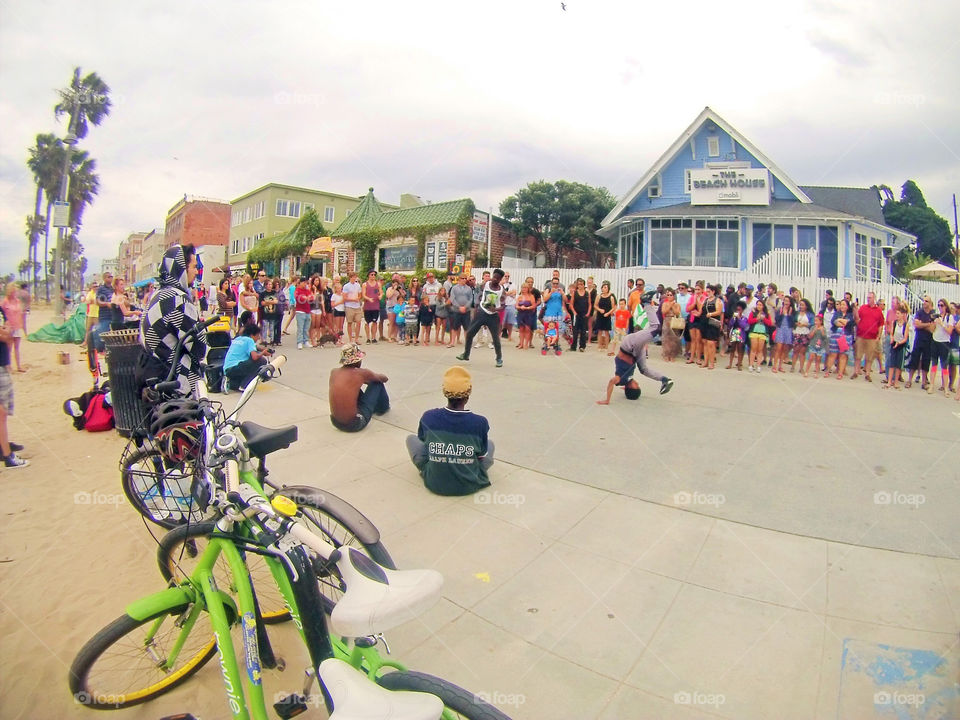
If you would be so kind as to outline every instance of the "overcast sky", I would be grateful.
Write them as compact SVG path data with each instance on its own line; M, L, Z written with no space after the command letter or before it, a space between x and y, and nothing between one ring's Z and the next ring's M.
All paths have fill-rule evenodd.
M13 271L26 253L24 221L33 206L35 188L24 161L37 133L66 131L52 116L56 88L67 85L75 65L99 74L112 88L112 114L81 143L98 161L102 192L85 214L81 237L94 270L131 231L162 227L167 210L185 193L230 200L271 181L360 196L371 185L381 201L396 202L403 191L434 201L471 197L480 209L496 208L502 199L529 181L565 179L605 186L620 197L708 104L754 143L798 183L859 186L917 181L930 204L953 225L951 194L960 191L960 109L957 70L960 66L960 3L949 0L914 3L848 0L842 2L609 2L514 0L507 2L284 2L134 3L3 0L0 11L0 272Z

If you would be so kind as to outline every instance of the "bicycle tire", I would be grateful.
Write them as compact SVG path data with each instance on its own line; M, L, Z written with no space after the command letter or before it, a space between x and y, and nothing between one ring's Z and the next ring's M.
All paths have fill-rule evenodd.
M479 696L441 678L415 671L395 671L377 678L377 683L386 689L398 691L413 691L430 693L440 698L445 708L465 720L511 720L508 716Z
M158 449L149 444L130 453L123 458L121 468L121 482L124 493L130 503L144 518L166 529L171 529L186 524L192 524L205 519L209 515L196 506L192 497L188 497L188 504L184 507L168 493L167 483L181 485L186 482L191 482L196 472L192 465L170 465ZM181 488L179 492L190 492Z
M300 507L309 507L312 517L306 516L308 521L337 547L348 545L361 548L377 563L389 569L396 569L391 557L380 541L370 542L361 540L346 513L336 512L325 506L307 505L301 498ZM216 522L211 520L189 525L179 525L162 537L157 552L159 570L165 581L177 583L183 580L185 573L177 566L182 564L184 553L196 558L203 552L195 545L211 534ZM247 554L247 560L264 622L270 624L283 622L291 617L267 567L259 555ZM342 585L334 569L318 558L314 563L324 602L324 610L329 615L342 593ZM219 587L232 589L233 577L225 560L221 557L214 568L214 575ZM194 544L191 549L186 543Z
M162 616L169 616L169 632L162 625L153 639L176 636L179 630L174 624L178 617L190 607L186 604L180 603L155 613L143 620L138 620L124 614L102 629L85 644L72 663L69 673L69 687L77 702L93 709L117 709L134 706L153 699L178 686L194 674L212 658L217 649L214 633L207 622L207 632L200 627L200 621L194 627L186 641L178 659L178 667L166 674L158 666L155 641L148 649L143 641L134 639L138 629L151 624ZM147 678L143 688L131 689L130 685L140 685L141 681L120 682L116 688L102 686L97 674L114 672L131 675L141 671ZM110 650L116 645L120 650L115 661L116 668L109 667L111 656ZM121 650L125 641L129 643L129 650ZM105 658L107 664L99 669Z

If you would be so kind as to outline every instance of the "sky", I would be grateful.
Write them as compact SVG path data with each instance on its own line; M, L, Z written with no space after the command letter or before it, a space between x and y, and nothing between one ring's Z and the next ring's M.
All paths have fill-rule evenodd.
M25 161L38 133L66 134L66 123L53 119L56 89L68 85L74 67L97 72L111 88L112 113L80 143L97 161L102 190L86 212L80 235L93 271L131 232L163 227L166 213L185 193L230 201L271 181L359 196L372 186L380 201L396 203L405 191L433 202L468 197L485 211L531 181L567 179L605 187L620 198L702 111L709 105L799 184L899 188L908 178L917 181L930 205L953 225L952 193L960 192L960 94L958 90L960 2L821 1L641 2L524 0L477 2L280 2L136 3L0 0L0 274L13 271L26 253L25 216L32 212L36 191Z

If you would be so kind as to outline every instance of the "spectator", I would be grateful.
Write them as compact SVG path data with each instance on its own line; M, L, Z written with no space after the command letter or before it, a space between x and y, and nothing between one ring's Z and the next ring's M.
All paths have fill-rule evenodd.
M355 270L349 273L349 282L343 286L343 292L345 312L345 321L347 329L348 338L351 343L359 344L360 325L363 319L363 313L361 305L361 298L362 288L358 280L358 275Z
M371 269L368 273L366 282L362 286L364 323L364 332L367 344L377 344L377 333L380 309L381 284L375 271Z
M434 311L436 332L435 341L437 346L441 346L445 341L448 320L450 312L450 300L447 292L445 288L441 286L436 296L435 300Z
M589 294L585 286L584 278L577 278L575 287L571 293L569 303L569 311L573 319L573 333L571 345L571 351L577 351L584 352L588 339L589 318L593 310Z
M457 283L450 289L450 299L451 303L449 320L451 332L450 342L447 348L451 348L460 343L460 334L463 329L469 327L471 310L473 306L474 296L473 290L468 286L468 277L462 273L457 279Z
M592 326L597 333L598 350L602 352L608 351L614 316L617 306L616 297L612 294L609 281L602 281L599 295L594 294L596 312L590 317L593 319Z
M803 370L810 338L810 333L814 324L814 317L808 300L801 298L798 303L793 330L793 347L791 373L795 372L798 367Z
M815 377L819 377L820 373L821 363L823 363L826 374L826 362L827 352L829 345L829 337L824 325L824 316L818 313L814 320L814 326L810 333L807 354L806 364L803 373L807 378L811 364L815 361L816 367Z
M296 318L297 336L297 349L303 349L304 345L309 345L309 331L311 320L312 305L314 297L313 291L308 285L308 281L306 277L300 277L297 288L295 292L294 310Z
M949 303L944 299L939 299L937 305L937 310L933 317L933 326L931 348L931 370L939 366L941 378L941 385L940 390L949 398L950 378L950 342L955 326L951 313ZM935 373L928 383L928 393L932 394L934 390L934 381L936 376Z
M5 322L5 333L10 338L3 344L10 343L13 349L18 373L26 372L21 363L20 352L20 343L25 331L24 322L24 310L19 294L19 286L14 282L10 282L6 287L5 297L0 305L3 309ZM8 348L6 365L9 366L9 350Z
M884 388L891 387L900 390L899 381L903 370L909 333L908 319L909 315L909 310L906 303L898 303L893 324L890 330L890 347L887 360L887 383Z
M112 315L111 324L111 330L121 330L131 327L130 323L133 323L133 328L138 323L141 315L140 311L132 308L129 299L126 294L125 282L123 278L116 277L113 284L114 291L111 301L111 311Z
M533 277L528 277L521 287L516 305L519 342L516 348L521 349L528 349L532 347L533 334L537 326L537 308L539 304L539 291L533 287Z
M9 370L10 362L10 345L13 339L13 335L7 327L7 318L5 310L0 306L0 353L0 450L2 454L3 468L14 469L25 467L30 463L26 460L18 457L16 453L24 450L23 446L9 440L7 418L14 413L14 389Z
M427 489L439 495L452 496L468 495L489 486L488 470L494 462L494 444L489 438L489 423L485 417L466 410L472 389L471 375L464 367L455 366L448 369L443 376L442 392L447 399L447 407L429 410L421 417L416 435L408 435L406 445L412 461L419 471Z
M857 306L854 313L856 333L854 359L854 367L851 379L855 379L859 374L862 360L866 380L872 382L871 371L874 361L878 360L880 355L880 337L885 321L884 314L877 304L874 292L868 292L866 305Z
M775 335L774 333L775 346L773 360L772 372L784 372L783 363L789 350L793 348L793 332L796 322L796 316L790 296L784 296L774 314Z
M232 340L224 360L224 372L229 382L229 387L241 390L245 389L248 383L255 378L261 367L268 363L273 350L260 344L261 334L261 327L253 323L245 325L242 329L241 333Z
M763 302L758 302L748 317L748 335L750 342L749 370L760 374L760 367L763 363L765 355L765 347L768 337L768 328L773 327L774 321L767 313L766 306Z
M716 355L723 323L722 321L724 308L722 300L719 296L721 289L719 285L712 286L707 284L705 291L705 299L703 305L704 318L701 332L704 352L704 360L702 366L708 369L715 369Z
M113 275L109 272L103 272L103 283L98 287L96 294L96 304L98 308L98 323L95 332L96 349L101 352L105 350L105 346L100 338L100 334L104 333L109 331L112 318Z
M345 432L359 432L365 428L374 414L381 415L390 409L389 399L385 386L388 379L386 375L375 373L360 366L365 355L358 344L348 343L341 351L340 363L341 367L332 369L330 373L329 388L330 415L333 426ZM366 385L366 390L362 389Z
M837 374L837 379L844 379L847 362L852 353L854 341L854 320L853 311L848 301L844 299L839 302L837 311L833 317L827 363L827 376L832 371L834 360L836 360Z
M435 318L435 310L436 298L441 286L436 280L433 272L427 272L425 281L421 290L419 322L424 345L429 347L431 333Z
M744 314L746 309L746 302L742 299L737 299L734 313L729 322L728 339L728 348L729 360L727 369L732 369L733 365L734 355L737 355L737 370L742 372L742 363L748 326L747 316Z
M910 361L908 365L908 377L905 387L909 389L913 385L914 373L922 372L922 389L928 389L929 385L928 373L930 367L934 309L932 299L928 296L924 296L921 309L917 311L913 319L914 333L913 347L910 356Z

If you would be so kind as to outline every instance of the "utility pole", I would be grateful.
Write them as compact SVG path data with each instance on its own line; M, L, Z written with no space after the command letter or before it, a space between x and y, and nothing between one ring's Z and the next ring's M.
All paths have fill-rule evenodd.
M75 131L76 118L79 112L79 94L75 94L67 133L64 139L66 149L59 194L59 201L62 203L67 201L69 181L69 175L72 159L74 146L77 142ZM55 313L60 316L64 310L61 286L63 280L61 264L62 260L62 252L66 229L62 225L58 229L58 236L57 243L54 249L54 273ZM68 227L69 225L69 211L68 213Z
M957 270L960 271L960 230L958 230L958 217L956 193L952 195L953 203L955 236L954 241L954 262ZM960 272L958 272L956 280L958 285L960 285Z

